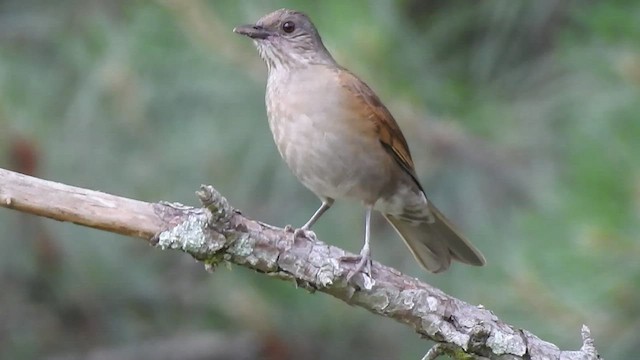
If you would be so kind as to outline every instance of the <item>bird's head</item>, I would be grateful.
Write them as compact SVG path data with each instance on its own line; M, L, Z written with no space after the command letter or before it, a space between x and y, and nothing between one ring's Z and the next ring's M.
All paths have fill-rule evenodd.
M252 38L260 55L267 64L269 71L288 68L303 67L314 64L321 64L334 65L335 61L326 49L316 28L307 15L297 11L286 9L280 9L264 16L254 24L239 26L234 28L234 32Z

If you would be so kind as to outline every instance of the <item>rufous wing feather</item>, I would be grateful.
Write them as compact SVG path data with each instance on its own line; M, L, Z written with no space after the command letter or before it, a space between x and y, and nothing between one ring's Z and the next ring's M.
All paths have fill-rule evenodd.
M467 240L459 233L451 223L431 202L427 201L425 213L430 215L423 221L411 221L385 213L386 218L403 239L418 262L429 271L436 273L446 270L450 265L452 259L471 265L481 266L485 264L485 260L482 254ZM340 69L339 76L344 87L357 97L359 107L364 117L371 121L382 146L396 162L413 180L418 188L424 193L423 189L416 175L412 158L406 141L397 123L389 111L382 103L376 94L363 82L350 72L344 69Z
M355 95L359 103L359 108L363 110L363 115L372 122L376 133L382 146L393 158L403 170L409 174L421 191L422 187L416 175L413 162L408 145L397 123L392 115L369 86L347 70L341 69L339 75L342 84L350 93Z

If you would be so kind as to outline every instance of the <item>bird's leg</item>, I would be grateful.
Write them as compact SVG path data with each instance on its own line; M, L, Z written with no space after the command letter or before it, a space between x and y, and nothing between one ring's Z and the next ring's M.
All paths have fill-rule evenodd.
M349 273L347 277L347 281L350 281L353 276L360 272L364 271L367 275L371 276L371 260L370 237L371 232L370 227L371 220L372 206L367 206L365 214L365 229L364 244L360 252L359 256L355 258L359 260L357 264L353 270ZM349 258L342 258L345 260L349 260Z
M321 205L313 215L301 229L304 230L310 230L310 229L315 223L332 205L334 201L333 199L329 198L323 200Z
M330 198L322 199L322 203L321 205L307 222L301 228L294 231L294 237L304 236L306 231L310 231L310 229L315 223L333 204L334 200Z

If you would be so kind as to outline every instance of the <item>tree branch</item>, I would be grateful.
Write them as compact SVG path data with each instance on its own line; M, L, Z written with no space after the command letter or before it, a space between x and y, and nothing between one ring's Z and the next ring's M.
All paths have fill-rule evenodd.
M198 195L205 208L197 208L165 203L148 203L44 180L0 169L0 206L50 218L144 239L163 249L177 249L188 253L211 268L224 261L250 268L273 277L292 282L304 289L326 293L348 303L411 326L418 334L441 344L425 355L425 359L434 359L441 354L449 354L456 358L483 357L491 359L533 359L590 360L599 358L587 326L582 329L583 347L577 351L561 351L557 346L541 340L529 332L504 323L488 310L480 306L474 306L452 297L429 285L376 262L372 266L372 278L358 275L348 284L345 279L353 265L339 260L346 255L351 255L343 250L316 240L312 233L295 238L292 231L275 227L244 217L236 210L211 186L202 186Z

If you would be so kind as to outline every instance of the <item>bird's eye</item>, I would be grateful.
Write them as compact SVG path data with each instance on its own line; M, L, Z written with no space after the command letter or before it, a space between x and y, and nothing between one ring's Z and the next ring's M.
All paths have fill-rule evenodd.
M295 24L291 21L287 21L282 24L282 30L286 33L292 33L295 29Z

